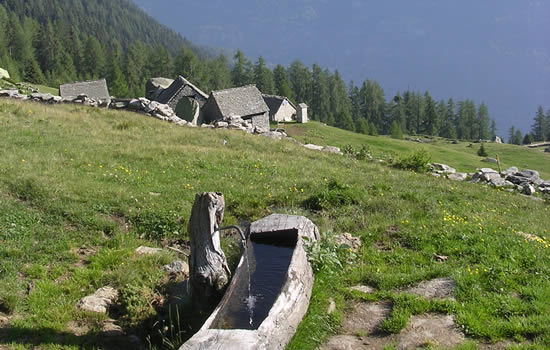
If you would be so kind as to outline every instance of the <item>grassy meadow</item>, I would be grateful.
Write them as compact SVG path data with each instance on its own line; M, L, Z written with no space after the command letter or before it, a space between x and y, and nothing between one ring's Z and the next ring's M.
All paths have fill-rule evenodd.
M393 306L391 316L379 327L382 332L396 333L405 327L410 316L427 312L451 314L469 339L467 349L477 349L477 344L509 340L520 348L539 349L550 348L550 211L548 203L483 186L450 181L353 158L308 150L291 141L276 141L235 131L180 127L136 114L70 105L51 106L1 99L0 108L0 321L0 349L95 349L112 347L100 331L106 317L114 318L128 335L137 334L144 343L159 315L156 300L161 300L168 280L161 267L178 257L173 251L153 256L138 256L133 252L139 245L158 246L187 238L186 227L194 197L197 192L216 191L225 194L226 208L224 224L244 224L275 212L308 216L318 225L325 240L311 259L317 271L310 308L288 349L313 349L335 332L353 300L390 300ZM290 135L301 141L324 145L367 145L376 158L401 156L423 147L434 159L466 172L485 165L466 142L454 145L442 140L429 145L381 137L363 136L313 123L306 125L284 125ZM550 179L550 155L514 146L489 144L488 151L499 154L504 166L526 167L538 170L543 178ZM437 277L452 277L457 281L456 301L431 301L399 291L420 281ZM119 307L106 316L80 312L75 305L79 299L108 284L120 290ZM362 239L363 247L356 257L329 242L332 236L346 231ZM364 283L376 288L375 294L350 293L347 287ZM337 312L327 315L329 297L336 301ZM226 252L235 255L236 247L224 237ZM183 323L193 323L189 315L182 313ZM526 239L520 232L536 235L539 239ZM449 257L445 262L436 261L435 254Z

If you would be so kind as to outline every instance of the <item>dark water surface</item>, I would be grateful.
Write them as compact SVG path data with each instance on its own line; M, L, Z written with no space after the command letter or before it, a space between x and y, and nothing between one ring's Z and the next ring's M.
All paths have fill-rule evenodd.
M277 237L272 235L268 236L255 235L248 241L245 260L238 273L233 277L237 280L233 288L227 291L220 310L210 329L245 329L252 330L257 329L267 316L287 279L288 270L296 244L296 235L291 232L283 232ZM250 273L250 293L249 290L249 271Z

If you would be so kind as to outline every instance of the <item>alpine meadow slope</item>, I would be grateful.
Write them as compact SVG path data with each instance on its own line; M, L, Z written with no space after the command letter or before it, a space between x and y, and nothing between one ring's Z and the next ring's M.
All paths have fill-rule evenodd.
M314 349L338 331L352 304L361 301L389 301L393 309L378 331L398 334L413 316L428 313L451 315L466 338L465 348L503 340L528 348L544 349L550 346L550 319L547 302L550 297L550 225L548 201L539 201L484 186L451 181L409 171L403 171L379 163L308 150L290 140L277 141L236 131L181 127L131 113L69 105L52 106L1 99L0 104L0 149L4 150L0 163L0 342L0 348L21 349L38 346L42 349L116 348L146 344L148 334L153 347L161 348L162 341L176 349L201 322L186 312L186 303L168 310L171 279L161 267L178 257L176 252L166 248L160 255L138 255L134 250L139 246L165 247L188 240L186 225L196 192L217 191L224 193L227 207L224 224L243 224L275 212L307 216L319 226L323 238L320 246L309 253L317 276L309 310L288 349ZM392 150L401 157L415 143L380 137L367 137L314 123L306 126L286 125L287 130L299 140L332 145L367 145L376 159ZM450 277L456 281L455 300L431 301L402 292L407 287L435 277ZM477 167L467 143L452 145L440 140L434 145L421 145L437 160L465 170ZM76 308L78 300L105 285L119 290L118 301L106 316L87 313ZM539 170L548 179L549 169L531 156L532 150L504 145L493 150L505 155L502 161ZM356 254L333 243L332 237L345 231L361 239L362 247ZM232 237L223 235L223 247L233 260L239 253ZM349 286L368 283L375 291L370 294L349 292ZM122 327L114 337L106 337L106 325ZM327 314L330 297L335 302L336 312ZM434 256L446 256L443 262Z

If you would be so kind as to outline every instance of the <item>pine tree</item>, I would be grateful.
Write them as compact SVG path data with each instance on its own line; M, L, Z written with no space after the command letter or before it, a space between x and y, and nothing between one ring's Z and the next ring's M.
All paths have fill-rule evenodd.
M232 86L231 77L231 73L228 67L228 62L226 56L221 53L215 60L211 61L209 67L210 67L209 72L210 70L208 85L205 92L213 90L217 90L224 89L228 88Z
M303 65L303 63L299 61L294 61L290 66L288 70L291 87L293 94L294 102L299 103L305 103L309 105L311 104L311 73L307 67Z
M491 119L490 128L490 134L491 140L495 141L497 134L497 130L496 121L493 119Z
M254 82L259 90L263 93L268 94L274 94L275 90L274 82L273 78L273 74L270 69L266 67L266 63L262 56L260 56L254 68Z
M232 77L233 85L238 87L250 84L253 80L252 75L252 63L246 58L241 50L237 50L237 53L233 56L234 61L234 65L231 73Z
M425 113L424 132L429 135L437 135L439 130L439 117L437 113L435 103L430 94L426 91L424 96L425 102Z
M42 72L38 63L35 58L31 56L27 58L25 62L24 69L23 77L26 82L37 84L42 84L45 80Z
M489 127L490 119L488 111L488 107L486 106L484 102L482 102L478 109L477 117L478 137L481 140L487 140L490 138Z
M290 81L286 70L283 66L279 64L275 68L273 72L275 88L275 92L277 95L286 97L290 99L293 99Z
M398 122L394 120L392 123L391 128L391 137L395 139L402 139L403 137L403 133L401 129L401 127Z
M312 119L321 121L326 123L331 112L330 109L330 103L329 88L328 77L326 73L315 63L312 68L312 82L311 103Z
M521 145L523 137L520 129L516 129L513 140L513 144L520 145Z
M548 133L546 115L545 117L544 112L542 106L539 106L537 110L531 130L534 141L545 141Z
M38 55L41 68L43 72L51 73L60 71L61 65L61 56L64 51L59 40L57 35L54 31L53 24L48 20L45 25L43 25L39 33L39 38Z
M112 95L118 97L129 97L129 92L128 85L120 67L116 59L111 64L111 68L109 82L109 90Z
M84 74L86 74L88 78L100 78L105 76L106 62L105 54L104 50L98 40L93 36L89 36L85 46L83 58L83 70Z
M534 142L534 138L532 134L528 133L524 136L522 144L525 145L529 145L533 143Z
M174 60L174 75L180 75L189 80L198 84L203 76L203 67L199 60L193 51L182 45L176 56Z
M511 126L509 130L508 137L508 144L514 144L515 135L516 131L514 126Z
M363 134L369 134L369 130L370 130L368 123L364 118L361 117L360 116L356 122L356 128L355 126L356 132Z

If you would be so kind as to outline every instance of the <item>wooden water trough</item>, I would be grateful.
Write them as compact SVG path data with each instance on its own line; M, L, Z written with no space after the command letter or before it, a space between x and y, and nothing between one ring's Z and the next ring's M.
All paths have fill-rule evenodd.
M222 350L259 350L284 349L294 334L308 307L313 284L313 273L304 248L304 239L314 241L319 239L319 229L307 218L300 216L273 214L251 224L245 249L234 276L221 301L200 330L182 346L179 350L199 349Z

